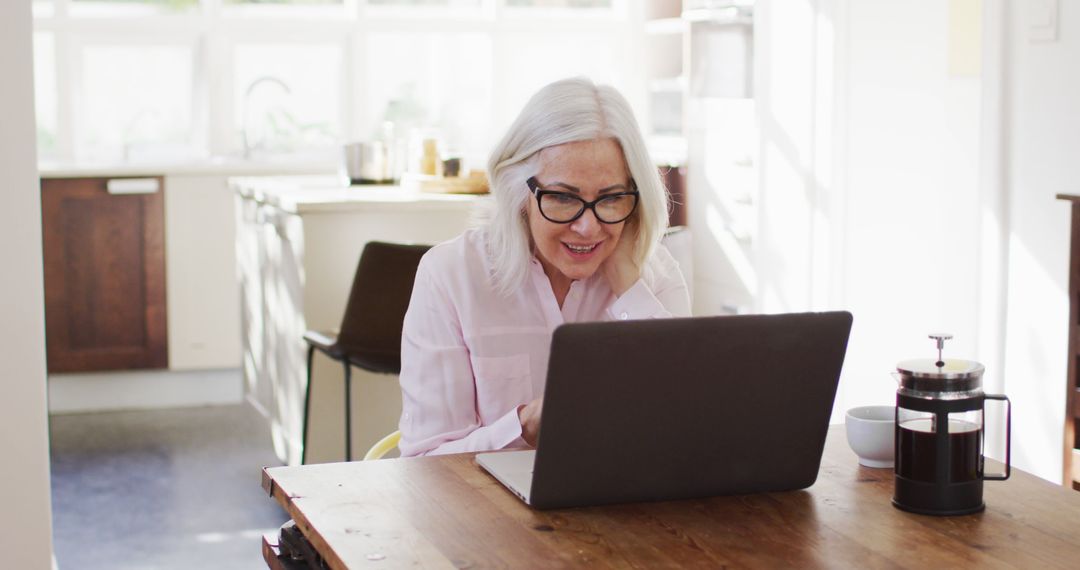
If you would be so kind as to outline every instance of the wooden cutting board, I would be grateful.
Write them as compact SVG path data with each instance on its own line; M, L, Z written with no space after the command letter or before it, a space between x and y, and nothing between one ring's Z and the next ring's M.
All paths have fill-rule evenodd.
M473 171L468 177L446 177L406 173L402 176L400 184L404 188L417 190L422 192L439 193L474 194L486 194L490 191L487 178L482 171Z

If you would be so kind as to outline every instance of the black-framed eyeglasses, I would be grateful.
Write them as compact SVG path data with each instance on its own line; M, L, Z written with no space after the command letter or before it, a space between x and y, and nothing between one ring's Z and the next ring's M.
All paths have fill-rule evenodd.
M558 191L544 189L535 177L530 177L527 182L531 192L535 195L541 215L549 221L562 224L570 223L581 217L590 208L599 221L606 224L614 224L622 222L629 218L636 208L639 196L635 182L631 179L629 191L606 194L593 201L589 202L570 192Z

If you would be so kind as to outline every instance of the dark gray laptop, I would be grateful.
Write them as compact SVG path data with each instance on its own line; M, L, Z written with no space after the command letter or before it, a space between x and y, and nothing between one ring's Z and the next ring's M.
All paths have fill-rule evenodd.
M477 462L531 506L542 509L791 490L808 487L816 480L852 321L850 312L829 312L565 324L556 329L552 342L538 449L477 454Z

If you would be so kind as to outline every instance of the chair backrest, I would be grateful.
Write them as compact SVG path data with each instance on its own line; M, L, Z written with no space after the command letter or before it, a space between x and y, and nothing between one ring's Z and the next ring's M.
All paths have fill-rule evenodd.
M369 242L363 250L355 275L338 337L337 345L349 360L361 367L379 372L396 373L400 372L400 348L403 319L409 303L417 268L421 258L431 246L380 242Z

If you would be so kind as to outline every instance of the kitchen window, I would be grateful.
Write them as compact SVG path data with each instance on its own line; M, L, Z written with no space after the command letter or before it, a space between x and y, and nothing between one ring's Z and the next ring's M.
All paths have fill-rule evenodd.
M249 155L260 152L279 153L292 153L336 146L342 116L341 79L344 75L342 42L323 43L237 42L233 47L233 126L234 139L230 142L233 148L247 149Z
M187 158L196 153L199 145L193 127L194 44L181 41L174 42L151 39L118 43L107 40L82 41L80 37L76 42L79 59L74 84L78 86L73 95L76 156L89 161L143 161L147 159Z
M489 150L479 145L487 140L491 127L492 91L492 41L490 35L479 33L452 34L432 33L373 33L367 37L365 63L368 76L380 78L366 86L362 122L376 130L385 129L393 132L371 134L402 140L408 136L408 129L429 123L442 126L442 135L448 142L447 153L461 156L479 156Z
M414 128L436 129L449 151L466 157L476 167L534 90L555 79L582 73L617 86L637 105L633 32L642 22L630 14L630 0L34 0L35 34L35 81L41 158L60 161L99 162L182 161L223 155L256 159L314 157L334 160L337 146L347 140L394 136L401 141Z
M37 137L39 153L48 156L56 153L57 119L57 80L55 66L56 59L54 34L47 32L36 32L33 37L34 54L36 106Z

